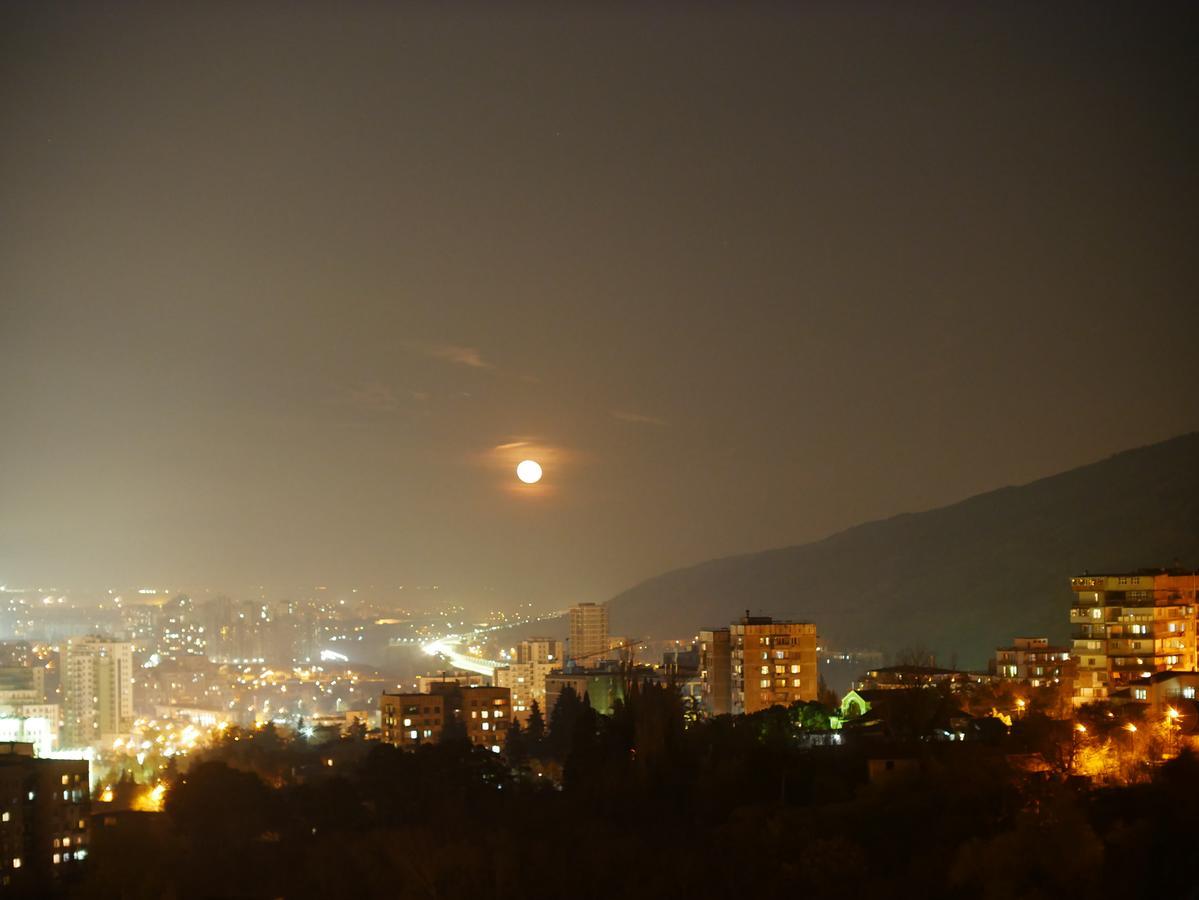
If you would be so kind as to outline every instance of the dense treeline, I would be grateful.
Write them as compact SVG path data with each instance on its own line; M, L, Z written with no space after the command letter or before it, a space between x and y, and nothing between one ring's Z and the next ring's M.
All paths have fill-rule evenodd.
M175 779L162 816L134 827L98 829L87 880L72 893L82 897L163 898L510 898L563 894L575 897L877 896L976 897L1142 896L1188 889L1192 881L1182 857L1167 865L1160 852L1186 833L1192 798L1199 798L1199 765L1187 754L1161 767L1151 781L1136 787L1095 791L1046 774L1031 776L1008 763L1011 739L918 747L910 774L873 784L867 776L871 745L803 749L794 738L804 725L819 725L820 709L806 706L685 726L678 699L669 688L633 686L611 716L599 716L584 699L568 694L545 723L539 711L526 729L515 731L504 757L450 739L409 753L356 736L320 742L274 731L231 732Z

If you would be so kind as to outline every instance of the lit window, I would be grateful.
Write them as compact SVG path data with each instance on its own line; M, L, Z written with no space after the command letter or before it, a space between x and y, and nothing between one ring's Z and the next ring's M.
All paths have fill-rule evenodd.
M13 868L20 868L22 863L21 858L14 858L12 861Z
M412 724L412 720L409 718L404 718L403 721L403 726L406 727L410 727Z
M65 774L61 776L61 784L66 786L69 782L69 776Z
M418 730L414 729L408 732L411 739L418 739L419 734Z
M1183 687L1182 694L1185 699L1194 699L1196 692L1195 688L1193 686ZM7 812L4 817L7 821Z
M801 679L797 678L792 679L792 686L796 688L801 687Z
M61 861L61 854L55 853L53 856L53 863L58 865Z
M770 679L761 679L759 683L760 688L769 688L770 684Z
M488 722L482 722L482 730L486 731L490 730L490 723Z
M800 664L792 664L790 667L790 672L793 674L798 674L801 670Z
M764 665L760 667L760 674L764 675L769 674L769 665Z
M489 711L485 710L484 709L481 713L481 717L485 719L489 717Z

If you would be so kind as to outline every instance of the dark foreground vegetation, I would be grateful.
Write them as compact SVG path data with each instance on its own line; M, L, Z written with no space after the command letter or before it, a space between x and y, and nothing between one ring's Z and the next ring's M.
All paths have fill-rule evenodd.
M1133 787L1101 789L1015 763L1029 756L1012 735L972 743L885 745L871 742L804 749L795 742L795 720L811 711L781 710L684 726L677 700L668 689L637 689L607 718L573 697L545 729L539 719L514 737L504 758L455 739L407 753L357 735L323 742L266 730L231 732L174 779L162 813L98 813L88 869L68 894L85 898L397 898L654 897L723 898L747 896L1016 898L1196 896L1188 850L1199 786L1199 763L1186 751Z

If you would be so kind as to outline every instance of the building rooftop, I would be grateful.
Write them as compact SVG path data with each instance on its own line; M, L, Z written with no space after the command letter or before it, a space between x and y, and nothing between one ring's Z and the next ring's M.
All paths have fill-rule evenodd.
M1085 570L1080 574L1072 577L1079 578L1141 577L1156 576L1165 576L1176 577L1192 575L1199 575L1199 569L1193 569L1177 566L1169 567L1152 567L1120 571L1097 571L1093 572Z

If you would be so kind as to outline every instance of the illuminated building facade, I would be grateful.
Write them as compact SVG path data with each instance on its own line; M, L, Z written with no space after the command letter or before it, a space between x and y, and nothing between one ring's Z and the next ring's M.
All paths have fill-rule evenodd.
M466 729L467 737L473 744L498 751L502 749L512 717L510 690L503 687L471 687L450 694L456 707L454 711Z
M564 661L562 641L551 638L532 638L521 642L517 649L516 660L507 666L496 669L494 675L496 685L510 689L513 719L523 722L527 720L533 701L537 702L544 715L546 711L546 679L551 672L562 667Z
M431 693L399 694L383 693L380 705L382 737L385 742L407 748L440 741L448 725L455 722L461 725L467 738L475 745L498 751L502 749L512 717L510 692L506 687L462 686L450 683L431 684Z
M1084 575L1070 579L1074 598L1069 614L1073 630L1072 654L1077 667L1073 698L1075 705L1106 699L1135 680L1152 677L1155 673L1174 670L1189 671L1196 670L1196 588L1199 576L1194 572L1144 570L1127 574Z
M594 660L606 655L610 651L608 610L606 605L593 603L579 603L569 609L569 655L572 660Z
M32 745L25 743L0 743L0 893L20 892L23 888L41 893L70 879L74 869L87 858L89 850L88 822L90 814L89 765L88 761L42 759L34 757Z
M445 721L446 699L444 695L427 693L383 693L381 700L380 716L383 741L400 747L411 748L423 743L435 743L440 740Z
M1146 704L1155 716L1172 709L1171 718L1177 718L1188 734L1193 734L1199 727L1199 672L1170 670L1156 673L1149 677L1143 677L1129 681L1127 686L1112 692L1112 701L1123 703Z
M109 742L116 737L127 734L133 723L132 666L132 644L94 636L69 639L63 654L64 731L63 742L67 747L82 747Z
M157 619L157 653L162 660L178 660L190 657L205 657L207 642L205 627L201 622L194 603L189 596L180 593L162 606Z
M816 626L812 623L776 621L769 617L752 617L748 615L730 626L731 683L731 711L735 714L748 714L777 705L786 706L795 701L815 701L818 695L818 663Z
M1044 687L1071 680L1073 676L1070 648L1051 646L1047 638L1015 638L1011 647L997 648L994 663L995 674L1002 679L1023 682L1035 687Z

